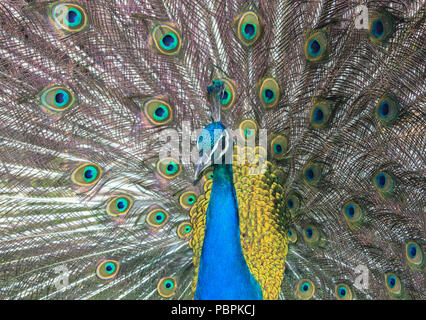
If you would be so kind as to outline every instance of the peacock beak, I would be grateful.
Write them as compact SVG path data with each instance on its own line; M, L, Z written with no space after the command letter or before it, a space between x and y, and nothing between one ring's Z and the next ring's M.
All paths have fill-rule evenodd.
M199 158L196 166L194 179L196 182L200 175L205 169L213 164L223 163L220 161L224 155L225 155L231 144L230 141L230 135L227 129L223 131L216 141L215 144L210 152L202 152L202 154ZM226 142L224 148L222 148L222 141Z

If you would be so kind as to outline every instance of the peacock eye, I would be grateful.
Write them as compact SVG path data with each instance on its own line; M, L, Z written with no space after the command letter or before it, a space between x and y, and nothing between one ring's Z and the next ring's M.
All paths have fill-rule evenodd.
M166 168L166 170L167 174L171 175L177 172L178 171L178 167L177 163L173 162L169 162Z
M82 30L86 27L87 23L87 16L85 10L80 6L73 3L62 3L64 2L55 4L51 7L50 16L57 28L71 32L77 32Z
M315 57L321 53L321 46L319 42L315 39L311 39L309 42L308 46L310 55Z
M97 266L96 273L99 278L103 280L109 280L113 278L117 275L119 268L119 262L118 262L114 260L107 260L102 262Z
M244 135L246 138L250 138L254 135L255 131L254 129L246 128L244 131Z
M322 168L320 164L316 163L307 163L304 167L302 171L303 179L306 184L310 186L314 186L318 185L319 182L321 177L322 172Z
M237 18L238 22L237 30L238 29L237 35L239 39L244 45L249 46L255 43L261 34L261 23L259 18L257 14L251 11L249 11L244 13Z
M177 284L175 279L171 277L163 277L159 282L157 286L157 290L160 295L165 298L169 298L173 296L174 295L177 288Z
M213 169L209 168L208 170L207 168L203 174L203 177L204 181L208 181L213 179L214 173L213 174Z
M285 200L286 207L287 209L291 214L293 216L296 214L300 207L300 199L299 195L292 191L287 195L287 196Z
M223 84L224 88L223 92L219 98L219 100L221 104L221 109L224 110L229 110L233 105L235 101L235 84L230 80L224 79L220 79L220 80Z
M146 220L146 221L150 226L155 227L161 227L166 223L168 219L168 215L166 211L162 209L153 209L147 213Z
M387 41L392 34L394 27L392 16L388 13L384 11L378 12L380 11L372 11L371 16L369 20L369 36L371 41L376 44L381 44Z
M291 243L295 243L297 240L297 235L296 231L292 228L290 228L287 233L288 238Z
M344 217L348 223L354 224L355 223L360 222L363 217L363 209L357 202L353 201L349 201L343 205L342 210L341 210Z
M185 192L180 196L179 201L182 207L186 209L187 209L191 208L194 203L195 203L197 199L197 195L195 192L189 191L187 192Z
M278 84L276 80L272 78L267 78L265 79L264 79L260 87L259 96L261 102L264 108L268 109L276 106L279 100L280 89Z
M315 103L312 107L310 113L310 123L313 127L318 128L323 128L328 122L331 116L331 102L327 101L320 101L322 102Z
M395 276L397 275L393 273L386 273L385 276L385 285L387 289L390 293L394 295L398 295L401 294L401 290L402 288L401 283L399 277Z
M115 217L118 216L122 216L128 213L131 208L133 204L133 200L132 198L128 196L123 195L121 196L117 196L111 199L107 205L106 209L108 214Z
M190 222L184 222L180 224L177 229L177 233L179 237L180 238L184 240L190 237L192 233L192 226Z
M376 106L375 111L375 115L377 120L384 126L389 126L393 124L394 124L398 117L399 111L399 107L395 99L389 96L383 96L379 101Z
M152 123L156 125L163 125L169 123L173 118L173 111L170 105L163 100L155 99L151 99L146 101L144 105L144 111L145 115L149 120Z
M315 286L314 286L313 282L307 279L301 279L298 283L296 287L296 294L298 298L304 300L308 300L312 298L314 294L315 290Z
M378 18L373 21L372 28L372 34L375 38L379 38L383 36L384 32L384 27L382 19Z
M251 120L245 120L241 122L239 126L240 136L244 139L254 139L256 135L257 129L257 123Z
M383 171L376 173L373 177L373 181L376 188L384 197L388 197L392 195L394 191L395 187L395 181L393 177L388 173L384 171Z
M418 267L422 266L423 262L423 253L422 249L417 243L413 241L410 241L406 244L405 249L406 257L410 265L414 267Z
M288 138L284 136L278 135L280 136L277 136L272 140L270 144L271 148L271 153L273 157L277 160L279 160L283 159L287 150L288 146Z
M72 172L71 180L76 184L84 186L90 186L96 184L99 180L102 174L102 170L98 165L91 163L87 164L82 165L75 169L73 173Z
M181 171L181 167L179 163L173 159L171 158L166 158L158 161L157 166L157 170L159 174L165 178L170 179L171 179L179 175Z
M350 288L347 284L337 284L335 288L335 290L336 298L339 300L352 300L352 292Z
M53 111L60 112L64 111L71 107L75 102L75 97L73 93L68 89L64 87L60 86L52 86L47 88L46 88L41 92L40 97L40 102L42 106L49 109Z
M313 246L317 245L320 239L320 235L318 230L317 227L316 227L312 225L308 225L303 228L303 237L305 241L308 246Z
M312 32L310 36L306 39L304 47L304 51L306 59L311 62L318 62L325 58L327 52L328 46L328 39L326 34L324 31L318 30L319 31Z
M158 51L166 55L174 55L178 54L181 48L181 38L179 32L173 27L170 25L162 24L157 26L153 29L152 36L152 40L156 47Z

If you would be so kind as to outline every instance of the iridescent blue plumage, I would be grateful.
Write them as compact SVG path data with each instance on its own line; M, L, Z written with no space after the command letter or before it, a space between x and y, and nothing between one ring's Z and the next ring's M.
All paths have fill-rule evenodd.
M224 135L226 128L220 121L211 123L204 130L204 134L198 138L198 147L206 162L212 163L214 167L213 184L207 211L205 234L200 262L197 286L194 299L262 299L262 292L260 286L251 274L243 255L241 246L239 222L238 205L233 179L232 164L226 162L226 153L232 152L232 141L230 136ZM213 88L208 86L208 92L212 95L223 91L222 82L216 81ZM219 157L213 153L205 153L215 150ZM217 151L214 147L219 147Z

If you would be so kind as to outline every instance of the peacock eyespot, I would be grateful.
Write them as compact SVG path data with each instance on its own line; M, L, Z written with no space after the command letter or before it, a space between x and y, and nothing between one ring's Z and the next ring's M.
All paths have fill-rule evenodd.
M169 298L173 296L174 295L177 288L177 284L175 279L171 277L164 277L159 281L157 286L157 290L160 295L165 298Z
M148 212L146 218L146 222L151 226L156 228L161 227L166 223L168 219L168 215L166 211L162 209L153 209Z
M254 135L255 131L254 129L246 128L244 131L244 135L246 138L250 138Z
M155 120L160 121L162 121L168 117L168 109L163 105L159 105L155 110L153 115Z
M181 48L181 38L179 33L175 27L171 25L166 24L157 25L153 30L151 39L154 45L159 52L166 55L174 55L178 54Z
M235 101L235 85L233 81L232 80L224 79L220 79L221 83L223 81L224 89L219 98L220 103L221 105L221 109L225 111L230 109L233 105Z
M249 11L244 13L237 18L238 23L237 26L237 34L239 39L244 45L249 46L255 43L260 36L262 27L261 22L257 14L253 11Z
M263 95L263 99L266 103L270 103L275 100L275 92L270 89L266 88L268 89L263 90L262 95Z
M156 212L155 219L157 223L162 223L165 219L165 214L160 212L158 212L157 214Z
M292 191L287 195L285 202L286 206L286 208L291 214L293 216L296 214L300 207L300 199L299 195Z
M423 265L423 253L422 249L419 245L419 244L413 241L408 241L405 246L405 250L406 258L410 266L417 268Z
M399 295L401 294L402 286L399 277L394 273L390 272L385 274L385 285L387 289L389 292L390 293L394 295Z
M383 21L379 18L373 21L372 29L372 33L375 38L379 38L383 36L384 32L384 30Z
M70 108L75 102L75 97L73 93L68 89L62 86L51 86L44 89L40 94L40 100L41 106L46 108L52 111L58 112L62 112Z
M205 182L206 180L206 182L213 179L214 173L213 169L211 168L206 169L203 173L203 178Z
M84 9L79 5L67 2L57 2L51 6L50 17L57 28L63 30L70 32L77 32L83 30L87 25L87 15Z
M314 115L313 120L317 123L322 123L324 120L324 114L322 110L320 109L322 108L317 108L315 109L314 110Z
M383 196L387 197L392 195L394 191L395 187L395 182L394 178L387 172L385 171L381 171L376 173L373 177L373 182L376 188Z
M106 260L97 265L96 272L96 273L99 278L103 280L109 280L114 278L117 274L119 270L119 262L118 262L114 260Z
M322 171L322 167L320 164L316 163L307 163L302 170L303 179L306 184L310 186L316 186L320 182Z
M240 136L244 139L254 139L258 128L256 122L255 122L251 120L243 120L239 126Z
M170 105L164 101L159 99L150 99L144 103L144 113L150 122L156 125L164 125L172 121L173 117L173 111Z
M161 47L166 50L172 50L176 48L178 44L178 40L176 36L172 33L168 33L161 38Z
M388 13L384 11L372 11L371 16L369 20L369 33L370 41L376 44L381 44L386 42L392 34L394 29L394 24L392 16Z
M166 168L166 170L167 174L171 175L177 172L179 168L177 163L170 161L172 162L169 162Z
M287 233L288 238L291 243L295 243L297 240L297 235L296 231L292 228L290 228Z
M277 143L278 144L274 144L273 149L274 147L274 152L277 154L281 154L283 152L283 148L282 145Z
M389 113L389 103L386 101L385 101L381 103L379 107L379 113L380 117L384 118L384 119L388 117Z
M255 24L251 23L244 23L242 27L242 33L243 37L247 40L251 40L256 36L257 32L257 27Z
M310 39L308 47L310 56L314 57L318 56L321 52L321 44L315 39Z
M123 216L127 214L130 210L133 204L133 199L130 197L126 195L120 195L122 196L117 196L113 198L109 201L107 205L106 210L108 214L115 217L119 216Z
M157 170L159 174L165 178L170 179L177 177L181 172L181 167L179 163L175 160L171 158L164 158L166 159L159 160L157 164Z
M303 228L303 237L305 241L308 246L312 246L317 245L320 239L320 234L316 226L312 225L308 225Z
M316 128L323 128L328 123L332 113L331 102L329 101L324 100L316 103L312 106L310 113L310 125Z
M180 239L184 240L189 238L192 234L193 229L191 223L189 222L184 222L180 224L177 229L177 233Z
M375 111L375 116L378 121L384 126L390 126L395 123L398 117L399 113L399 108L398 104L393 96L383 96L379 101L376 106Z
M310 33L308 37L305 42L304 48L305 58L310 62L318 62L322 60L326 57L328 48L328 37L325 31L318 30Z
M197 199L197 195L195 192L191 191L186 191L188 192L184 192L179 198L179 201L181 205L184 209L188 209L191 208L196 201Z
M98 175L98 171L96 167L92 166L88 166L86 167L85 167L83 175L86 182L88 183L92 182L96 179Z
M280 136L277 136L273 139L272 140L270 144L272 157L277 160L279 160L283 159L288 148L288 138L285 136L278 135Z
M364 212L363 214L363 209L357 202L353 201L349 201L343 205L341 210L344 217L347 222L352 224L356 223L361 222Z
M99 180L102 174L102 169L97 165L93 163L88 163L90 164L85 164L80 166L74 170L71 176L71 180L76 184L83 186L90 186L96 184Z
M278 83L275 79L271 78L268 78L264 79L260 87L259 96L261 102L264 108L269 109L275 107L278 103L279 99L280 89Z
M312 228L310 227L309 227L305 229L306 236L309 240L310 239L313 237L313 233L314 233Z
M221 99L221 103L223 104L227 104L231 98L231 94L230 94L229 90L224 90L224 92Z
M305 173L306 178L310 181L313 181L315 177L314 171L313 168L309 167L309 169L308 167Z
M315 286L311 280L305 279L301 279L298 283L296 287L296 294L299 299L304 300L308 300L312 298L314 294L315 290Z
M335 294L337 299L340 300L352 300L353 298L352 292L350 287L346 284L342 283L343 284L337 284L335 288Z

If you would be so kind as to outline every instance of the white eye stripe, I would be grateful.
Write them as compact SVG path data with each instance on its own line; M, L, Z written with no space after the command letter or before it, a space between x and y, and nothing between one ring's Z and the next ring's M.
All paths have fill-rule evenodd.
M230 143L229 133L227 129L225 129L222 133L215 145L212 151L212 153L213 155L217 148L218 150L219 145L222 145L222 139L225 138L225 147L221 150L220 154L216 157L215 156L214 163L217 164L221 164L222 162L222 158L226 153L229 147Z

